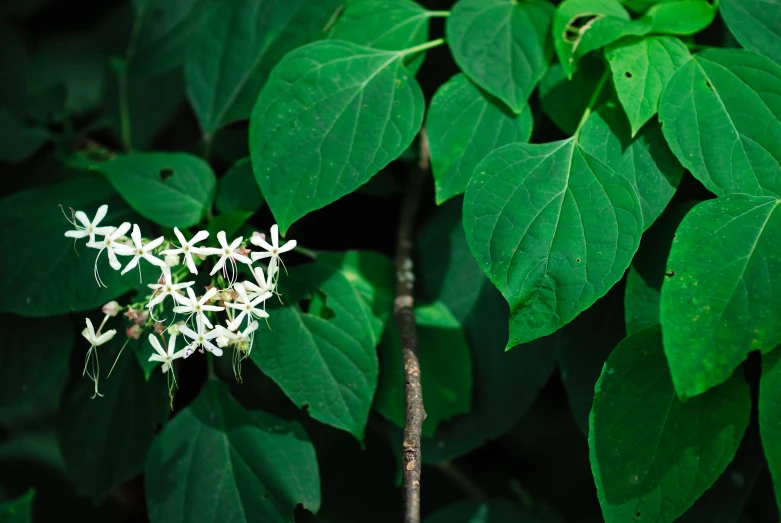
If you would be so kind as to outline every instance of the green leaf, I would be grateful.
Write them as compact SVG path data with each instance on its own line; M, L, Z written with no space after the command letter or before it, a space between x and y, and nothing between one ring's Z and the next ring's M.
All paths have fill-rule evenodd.
M436 511L425 519L425 523L541 523L541 521L532 514L508 501L500 499L490 499L488 500L466 500L445 507Z
M299 423L288 422L263 412L244 410L228 393L227 386L215 380L208 380L197 399L166 426L151 448L146 463L145 474L149 516L152 523L199 523L217 520L238 523L261 521L288 523L293 521L293 512L298 503L316 513L320 504L320 487L315 449Z
M447 39L455 61L464 73L480 87L506 104L516 114L522 112L531 93L544 74L552 55L548 36L553 8L549 2L538 0L525 0L521 2L500 0L459 0L454 6L446 24Z
M32 520L32 507L34 499L36 493L34 489L31 489L22 496L13 500L6 502L0 504L0 520L4 523L30 523Z
M123 276L109 267L105 253L98 260L98 267L102 279L108 288L104 289L97 285L93 272L97 251L85 247L85 239L75 241L64 236L65 231L73 229L57 205L62 204L68 216L68 207L84 211L91 219L100 205L107 204L110 210L101 225L117 225L137 218L117 196L109 184L98 177L83 176L44 188L20 191L0 201L0 270L5 276L0 282L0 292L18 299L2 301L0 311L29 316L48 316L92 309L122 295L138 285L137 275L129 274Z
M106 377L126 337L120 332L111 344L97 349L102 364L99 391L105 396L92 398L95 386L89 378L78 376L76 385L65 398L58 422L58 439L66 468L79 493L98 501L116 487L143 471L144 461L155 434L155 427L166 420L170 411L165 379L161 373L156 373L150 382L146 382L134 356L124 351L116 362L110 377Z
M169 227L187 227L197 224L210 208L215 191L216 179L208 163L197 157L184 153L131 153L101 165L101 170L124 200L141 215L158 224Z
M650 24L641 20L632 21L628 13L618 0L565 0L557 8L554 14L552 26L554 47L567 78L571 78L578 67L579 60L591 51L601 48L625 36L646 34Z
M703 395L684 401L679 400L673 387L662 347L661 328L655 326L639 332L621 342L608 359L596 387L596 393L590 419L589 441L590 459L605 522L647 521L672 522L686 511L716 480L733 458L748 423L751 404L749 388L740 371L721 386Z
M658 3L650 8L638 22L648 22L650 26L650 32L667 34L690 35L697 33L708 27L714 20L718 4L717 0L712 3L708 0L673 0Z
M160 74L179 67L184 63L193 40L209 10L215 3L211 0L134 0L133 5L135 17L134 32L127 54L127 59L132 72L138 71L144 74Z
M548 380L553 370L555 355L553 340L549 338L524 345L508 353L502 350L507 343L508 306L495 287L491 285L470 253L461 221L461 198L444 204L434 216L421 230L417 244L419 248L419 272L417 282L423 299L438 302L447 307L463 326L472 352L473 382L472 408L469 413L441 423L434 437L424 437L422 443L424 460L428 463L437 463L454 459L469 452L502 435L515 424L533 403L539 390Z
M642 14L646 12L650 7L654 5L668 0L621 0L621 3L631 10L637 13Z
M23 113L27 102L28 76L30 65L30 57L24 41L18 31L5 23L0 23L0 46L3 50L0 60L0 68L3 72L4 80L0 86L0 107L10 109L19 113Z
M30 124L21 117L6 108L0 108L0 162L15 163L20 163L27 159L37 152L49 139L49 133L44 129Z
M346 41L382 50L399 51L425 43L428 39L429 27L429 20L434 14L412 0L351 0L330 31L329 38ZM424 55L416 55L406 67L414 75L422 64Z
M781 507L781 483L781 351L775 350L763 355L762 364L762 376L760 381L759 402L759 424L765 454L775 487L776 499Z
M593 94L602 80L605 69L605 61L595 53L582 58L581 66L572 74L572 79L568 79L563 67L558 63L551 65L541 82L539 92L542 108L546 115L567 135L574 135L578 127L582 116L589 105ZM593 106L597 107L612 93L606 84Z
M681 518L677 519L675 523L698 523L707 522L730 523L740 523L743 516L744 506L749 498L755 491L754 487L760 474L767 466L760 439L757 424L752 420L744 435L735 457L711 488L707 490Z
M394 278L395 270L390 259L376 252L370 251L348 251L344 252L324 252L318 253L317 262L339 271L354 287L364 302L373 311L370 320L376 343L380 340L386 324L390 318L393 310L393 303L395 295L394 286Z
M464 224L470 248L478 263L510 304L510 339L507 348L551 334L570 321L602 296L621 278L638 246L643 222L640 205L631 183L585 151L572 139L545 144L512 144L496 150L479 164L467 188L464 204Z
M595 391L595 387L605 362L613 349L625 336L625 328L621 317L616 313L621 308L619 288L615 288L555 334L557 360L560 372L574 420L584 435L588 435L589 415L592 407Z
M328 0L317 2L302 0L233 0L216 4L199 29L185 65L185 80L190 101L200 123L205 138L209 140L219 128L233 121L248 118L272 67L288 52L300 46L325 36L323 30L342 0Z
M781 6L777 0L720 0L719 5L719 10L726 24L739 43L745 48L763 54L781 65L781 47L777 44L781 36Z
M667 208L656 223L644 233L639 249L628 272L625 287L624 306L626 330L629 335L659 323L661 292L668 257L675 232L686 214L699 201L689 200Z
M741 50L714 49L702 52L680 69L667 84L660 102L659 117L665 137L673 152L687 169L710 190L718 195L737 193L757 195L781 195L781 106L776 102L781 92L781 67L761 55Z
M662 287L660 316L664 334L664 345L676 390L682 398L695 396L726 380L752 350L768 352L781 342L781 325L777 320L781 312L781 295L773 291L781 282L781 212L775 212L780 203L774 198L743 195L731 195L699 204L690 211L677 230L668 261L666 277Z
M307 45L288 54L272 72L258 99L252 115L249 140L255 176L270 208L283 232L294 222L311 211L321 208L356 189L403 152L412 142L422 123L424 103L420 87L403 66L406 51L383 51L339 41L325 41Z
M372 309L349 276L341 272L330 263L318 263L292 268L287 279L307 288L313 296L319 295L320 316L311 311L305 312L292 302L290 293L284 292L286 306L270 311L269 329L262 326L256 332L251 358L263 372L275 381L297 406L308 405L308 413L319 421L350 432L358 439L362 440L377 380L378 366L375 348L379 342L377 325L383 321L374 315Z
M452 78L437 91L430 105L426 122L426 127L431 153L431 160L436 189L437 205L464 191L475 168L482 159L496 148L512 143L527 141L531 135L533 122L531 108L526 103L517 116L491 99L461 73Z
M580 145L585 152L603 162L615 172L624 176L633 186L639 198L643 217L643 229L647 229L659 216L673 197L683 175L683 168L671 152L665 141L658 122L648 122L637 135L631 138L629 126L626 117L613 99L590 115L580 132Z
M444 304L439 302L415 307L421 370L421 385L426 389L426 418L423 424L423 436L433 436L441 421L470 412L472 389L472 365L470 349L461 324ZM403 428L405 424L405 398L401 340L397 329L391 327L380 346L381 372L378 384L374 408L399 428Z
M692 57L686 47L678 38L662 36L652 37L623 39L608 48L605 53L610 66L617 94L631 125L632 137L636 135L643 125L657 113L660 98L665 85L677 70Z
M245 158L235 163L218 181L215 203L217 210L222 213L238 212L252 214L256 212L262 207L264 200L253 175L251 162L249 158Z
M63 316L44 319L29 319L3 314L0 318L0 336L3 340L3 349L0 353L0 422L7 424L17 419L36 415L42 412L55 412L59 403L60 395L67 380L69 359L73 344L74 334L69 318ZM30 333L35 333L33 346Z

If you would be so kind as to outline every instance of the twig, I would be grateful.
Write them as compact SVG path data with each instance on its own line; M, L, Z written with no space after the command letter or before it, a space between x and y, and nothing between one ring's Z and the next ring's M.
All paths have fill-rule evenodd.
M420 162L417 168L412 169L404 197L400 216L395 264L396 276L394 311L394 318L401 338L403 366L405 386L405 404L406 412L402 453L402 480L404 503L404 523L420 523L421 485L421 437L423 421L426 417L422 394L420 364L418 356L418 339L414 313L414 279L412 255L414 228L422 196L424 173L428 168L428 143L424 132L422 132Z

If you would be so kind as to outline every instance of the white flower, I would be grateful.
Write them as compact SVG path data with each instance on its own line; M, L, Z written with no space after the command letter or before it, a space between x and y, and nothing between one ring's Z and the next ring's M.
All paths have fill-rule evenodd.
M167 267L164 261L152 255L151 251L160 246L164 240L163 236L144 244L141 235L138 225L134 223L131 236L134 246L129 253L134 255L133 259L128 263L121 273L124 274L136 266L141 258L146 260L154 265L161 267Z
M273 295L269 292L262 294L251 300L248 296L243 284L238 283L233 287L239 295L240 302L228 303L224 304L228 307L241 311L228 326L229 329L234 330L238 328L245 316L249 315L261 318L266 318L270 315L263 310L255 307Z
M271 257L274 260L278 262L280 254L287 252L295 248L298 243L294 240L290 240L280 247L279 242L279 238L278 225L276 224L270 228L270 232L272 243L270 244L265 241L261 236L257 235L253 236L250 240L252 244L263 248L266 252L252 252L251 257L253 261Z
M167 352L163 350L163 348L155 335L149 334L149 341L150 343L157 353L150 356L148 361L155 361L163 363L162 368L162 373L167 373L172 366L174 360L184 357L187 349L183 349L177 352L175 352L176 335L171 335L169 339Z
M209 233L204 230L197 232L188 243L183 234L175 226L174 232L180 243L180 247L175 249L169 249L162 251L162 255L170 255L183 254L187 266L191 273L198 274L197 268L192 257L193 254L201 255L210 254L209 248L199 247L193 246L197 243L202 241L208 237Z
M262 267L255 267L252 272L257 282L257 286L251 282L244 282L245 288L253 298L253 294L274 293L275 287L275 277L278 269L276 259L272 258L269 263L267 273L265 276Z
M88 340L92 347L97 347L111 340L116 334L116 330L112 329L104 333L100 334L99 332L97 335L89 318L85 318L86 324L86 328L82 332L82 336Z
M205 317L197 316L197 333L185 325L179 327L179 331L185 336L192 340L191 344L185 348L184 358L189 357L195 349L200 346L210 351L216 356L222 356L223 350L215 345L208 340L215 338L221 334L220 330L216 329L209 331L205 331L204 321Z
M221 246L220 248L208 248L208 254L222 255L220 259L215 265L209 275L213 275L218 271L224 267L227 260L237 261L251 265L252 261L248 258L237 251L244 237L239 237L229 244L228 244L225 232L221 231L216 235Z
M97 347L111 340L116 334L116 330L112 329L106 332L101 334L101 330L109 316L107 314L96 332L89 318L85 318L86 327L82 332L82 336L89 341L90 347L85 357L85 363L82 375L87 375L94 383L95 391L92 397L93 399L97 396L104 396L98 392L99 373L100 374L99 360L97 351Z
M191 315L196 315L196 320L202 318L205 324L210 328L213 326L205 315L205 311L223 311L224 307L206 304L219 291L212 286L199 300L195 295L191 287L187 287L188 298L183 296L179 300L182 305L178 306L173 309L175 313L187 313Z
M153 297L146 307L150 309L163 301L169 294L176 302L186 304L190 302L182 294L178 292L182 289L190 287L196 282L192 281L173 284L170 268L166 266L162 270L163 279L162 283L153 284L149 284L148 287L153 290Z
M123 237L130 228L131 224L129 222L125 222L117 228L106 234L103 240L99 242L91 241L86 244L87 247L100 249L95 261L94 272L95 277L99 284L102 284L99 276L97 264L101 253L106 250L110 266L115 270L121 269L121 264L116 256L119 255L124 256L132 254L132 248L119 242L119 239Z
M77 211L74 216L79 223L71 222L77 230L64 232L66 237L75 238L79 238L88 237L90 242L95 242L95 235L105 235L110 233L114 228L110 226L98 227L99 224L107 214L108 205L101 205L98 209L93 220L90 222L85 213L81 211Z
M221 335L229 339L231 344L233 344L238 350L247 352L248 356L252 347L252 335L258 327L258 321L252 321L244 331L234 332L229 328L231 327L226 328L220 325L216 327L221 331Z

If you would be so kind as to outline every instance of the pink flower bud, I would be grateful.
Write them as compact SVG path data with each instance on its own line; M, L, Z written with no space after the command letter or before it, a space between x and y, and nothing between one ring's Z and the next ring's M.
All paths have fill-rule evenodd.
M138 318L138 313L139 315L140 310L133 309L132 306L128 306L128 309L124 314L128 319L135 322Z
M155 323L153 331L157 334L161 334L166 331L167 328L165 324L161 322Z
M138 324L134 324L126 329L126 335L130 338L139 339L143 332L143 328Z
M143 311L138 311L137 317L134 321L135 324L139 325L144 324L147 320L149 316L149 312L146 310L141 310Z
M122 309L122 308L117 301L112 301L105 304L102 308L102 312L106 315L111 317L115 317Z

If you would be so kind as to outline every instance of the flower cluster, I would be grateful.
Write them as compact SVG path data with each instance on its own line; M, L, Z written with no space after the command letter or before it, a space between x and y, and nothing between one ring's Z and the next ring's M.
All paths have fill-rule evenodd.
M223 356L223 348L232 347L234 372L240 381L242 360L249 356L259 319L269 318L265 305L266 300L278 294L277 287L280 266L284 267L280 255L296 247L295 239L280 245L277 224L270 228L270 244L262 233L254 233L248 242L257 250L250 250L241 236L229 242L224 230L216 234L219 248L199 245L210 236L207 231L198 231L189 240L178 228L174 228L176 243L161 236L152 240L143 239L139 226L125 221L117 227L101 225L109 207L102 205L92 220L82 211L74 211L69 219L75 230L66 231L65 236L76 239L87 238L86 247L98 250L94 266L94 274L97 284L105 287L98 268L98 261L105 251L111 268L124 274L135 268L141 273L141 263L147 263L160 269L158 282L147 285L152 292L124 308L114 301L103 306L104 318L96 332L88 317L83 335L90 343L83 372L95 383L95 395L102 395L98 392L99 368L97 348L117 335L115 328L102 333L107 320L126 308L125 316L133 323L126 330L127 337L138 339L146 328L150 328L149 341L154 351L148 360L162 363L162 372L168 375L170 394L176 385L172 364L176 359L188 357L197 350L202 353L206 350L217 356ZM196 281L186 279L198 274L198 268L210 257L217 257L209 273L210 283L200 295L194 290ZM239 282L240 273L238 264L246 265L252 278ZM173 312L173 317L166 325L160 315ZM176 344L180 337L184 339L184 347L177 351ZM226 318L220 320L221 311Z

